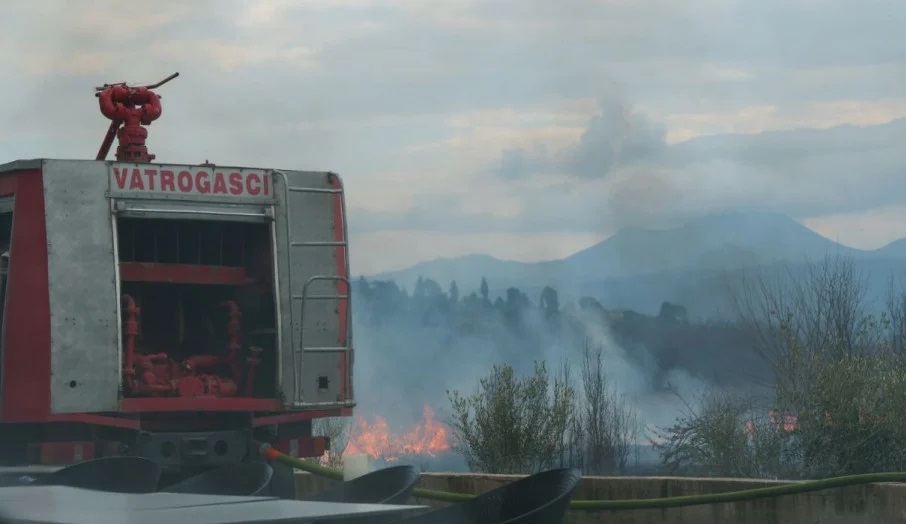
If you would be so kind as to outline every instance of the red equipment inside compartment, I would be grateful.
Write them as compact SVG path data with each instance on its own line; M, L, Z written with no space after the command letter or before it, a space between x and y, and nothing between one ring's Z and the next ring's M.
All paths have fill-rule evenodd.
M119 274L122 285L123 353L123 379L125 396L134 398L163 397L196 398L254 397L274 398L276 394L275 367L276 324L269 225L237 222L118 217L117 222Z
M229 319L227 353L221 356L211 355L196 355L178 361L169 357L167 353L136 354L136 342L140 332L140 309L131 295L125 294L123 298L125 322L125 341L124 380L126 391L130 396L153 397L232 397L237 395L240 385L244 385L247 396L251 396L254 384L254 370L260 362L260 348L252 348L247 359L248 369L243 375L240 335L242 314L236 301L223 301ZM227 368L231 376L224 376L215 372Z

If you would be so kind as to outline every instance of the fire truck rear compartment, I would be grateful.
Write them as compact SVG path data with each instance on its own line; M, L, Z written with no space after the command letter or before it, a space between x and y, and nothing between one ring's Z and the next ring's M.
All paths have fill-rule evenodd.
M117 233L122 302L123 339L123 390L126 397L244 397L273 398L277 396L276 314L274 304L272 246L270 224L221 221L158 219L120 217L117 221Z

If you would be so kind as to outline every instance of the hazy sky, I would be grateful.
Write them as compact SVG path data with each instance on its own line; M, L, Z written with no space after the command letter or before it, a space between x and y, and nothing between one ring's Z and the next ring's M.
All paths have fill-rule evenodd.
M873 249L906 233L906 1L801 0L441 0L157 1L140 5L108 1L1 0L0 5L0 161L29 157L92 158L108 125L97 109L92 87L110 81L151 82L178 70L183 76L163 89L164 116L151 126L149 146L161 162L234 164L339 171L347 184L354 273L404 267L419 259L478 252L524 260L560 257L599 240L625 225L665 225L702 213L735 209L772 210L791 214L819 232L853 246Z

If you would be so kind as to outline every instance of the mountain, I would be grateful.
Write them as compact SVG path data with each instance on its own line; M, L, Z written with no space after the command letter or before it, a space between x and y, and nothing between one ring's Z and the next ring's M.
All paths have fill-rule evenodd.
M694 220L671 229L626 228L599 243L563 259L536 263L505 261L486 255L475 255L422 262L408 269L374 275L369 278L390 279L410 288L419 276L434 279L443 286L456 279L462 289L477 289L482 275L487 279L493 291L497 292L509 286L552 285L568 294L579 293L586 284L618 279L636 281L642 276L651 281L666 281L678 279L680 273L700 274L706 272L763 265L786 261L795 263L820 258L828 254L848 255L857 258L906 258L906 238L873 252L860 250L841 245L816 233L788 216L772 213L726 213Z
M903 238L890 243L872 252L879 257L897 259L906 258L906 238Z
M771 213L729 213L692 221L676 228L660 230L624 229L602 242L564 259L563 264L570 272L594 278L621 277L681 270L726 269L768 264L780 261L796 262L823 256L829 253L860 255L860 251L841 245L818 234L789 217Z

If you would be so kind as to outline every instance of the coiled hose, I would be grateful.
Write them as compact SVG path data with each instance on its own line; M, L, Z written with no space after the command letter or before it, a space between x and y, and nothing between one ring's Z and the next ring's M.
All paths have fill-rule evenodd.
M790 484L711 494L644 499L596 500L572 500L569 509L591 511L615 511L670 508L745 501L818 491L834 488L880 482L906 482L906 472L888 472L884 473L857 474L817 480L795 482ZM263 452L268 458L307 472L339 480L343 480L343 473L338 470L322 466L314 462L300 459L281 453L270 446L263 446ZM474 495L416 488L412 491L415 497L451 503L457 503L472 499Z

